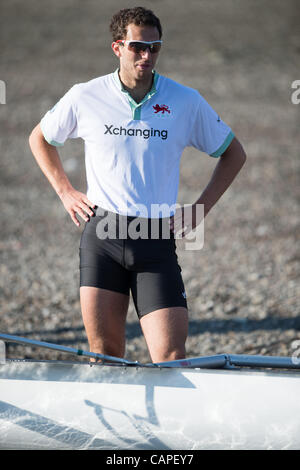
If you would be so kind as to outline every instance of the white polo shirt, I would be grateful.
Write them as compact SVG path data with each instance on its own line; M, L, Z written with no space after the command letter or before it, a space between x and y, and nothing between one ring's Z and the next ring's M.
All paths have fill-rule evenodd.
M192 146L213 157L219 157L227 148L234 136L230 129L197 91L154 72L153 88L138 105L123 88L117 71L81 84L75 84L41 120L41 127L44 137L52 145L61 147L68 138L80 138L84 140L87 183L87 196L95 204L103 208L120 214L147 217L166 216L166 212L155 215L157 207L174 208L177 200L181 155L186 146ZM172 209L168 216L176 211Z

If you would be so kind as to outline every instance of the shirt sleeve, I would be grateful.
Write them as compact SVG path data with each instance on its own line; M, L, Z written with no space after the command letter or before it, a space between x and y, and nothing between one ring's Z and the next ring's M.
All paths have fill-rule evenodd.
M194 126L192 127L190 139L190 145L213 157L220 157L227 148L233 139L234 135L230 127L223 121L221 119L215 111L199 93L197 93L198 97L195 115Z
M65 142L68 138L78 138L78 130L76 112L74 104L74 96L76 84L54 105L54 107L47 112L41 120L40 124L42 132L46 141L50 144L56 146L63 146Z

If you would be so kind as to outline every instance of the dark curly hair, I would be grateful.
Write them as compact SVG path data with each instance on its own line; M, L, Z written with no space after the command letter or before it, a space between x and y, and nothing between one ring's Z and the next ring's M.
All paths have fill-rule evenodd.
M117 13L113 16L110 25L110 32L112 33L113 41L116 41L125 38L127 33L127 28L129 24L141 25L146 26L152 26L157 28L159 33L160 39L162 35L162 29L160 21L154 14L151 10L146 9L143 7L136 7L134 8L122 9Z

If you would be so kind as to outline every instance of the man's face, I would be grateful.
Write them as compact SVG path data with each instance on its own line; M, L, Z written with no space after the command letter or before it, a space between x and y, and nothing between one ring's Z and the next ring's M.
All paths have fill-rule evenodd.
M114 42L112 46L115 53L120 58L120 69L121 73L129 78L137 80L142 80L147 78L151 75L158 57L158 53L151 53L149 49L136 53L128 49L127 45L122 45ZM159 40L159 33L156 27L148 26L138 26L130 23L127 28L127 34L125 40L136 41L155 41Z

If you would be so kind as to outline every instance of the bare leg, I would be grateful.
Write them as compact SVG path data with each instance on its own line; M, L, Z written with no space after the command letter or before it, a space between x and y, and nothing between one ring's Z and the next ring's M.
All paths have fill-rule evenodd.
M154 311L142 317L140 321L141 326L148 348L151 358L153 362L161 362L165 361L185 358L185 344L188 332L188 313L186 308L182 307L172 307Z
M94 287L82 286L80 289L80 298L83 321L89 342L90 351L102 354L105 354L117 357L124 357L125 351L125 325L129 302L129 296L120 293Z

